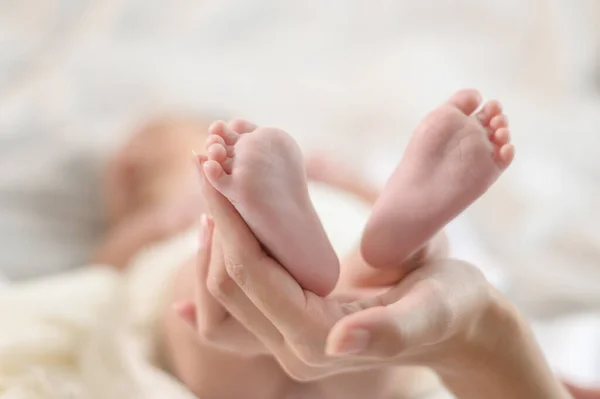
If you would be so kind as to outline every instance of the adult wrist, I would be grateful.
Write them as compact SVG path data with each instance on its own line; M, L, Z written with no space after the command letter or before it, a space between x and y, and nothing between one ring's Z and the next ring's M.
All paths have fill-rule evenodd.
M458 397L466 399L483 397L491 399L501 398L526 399L562 399L571 397L555 377L549 367L539 347L527 322L510 302L494 289L490 287L489 296L482 308L480 314L470 326L457 336L451 356L433 367L447 387Z

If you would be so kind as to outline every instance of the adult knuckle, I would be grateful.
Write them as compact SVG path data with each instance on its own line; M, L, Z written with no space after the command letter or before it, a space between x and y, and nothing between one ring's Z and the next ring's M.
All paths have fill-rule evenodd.
M240 284L244 282L246 274L246 267L244 266L244 262L240 261L237 257L226 256L224 261L226 273L229 277L232 280L238 284Z

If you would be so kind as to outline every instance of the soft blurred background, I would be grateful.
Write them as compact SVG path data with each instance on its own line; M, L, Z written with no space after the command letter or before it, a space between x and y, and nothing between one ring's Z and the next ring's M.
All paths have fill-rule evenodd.
M18 279L84 264L106 224L97 181L105 159L142 120L166 113L184 113L216 118L239 116L264 124L280 126L294 135L306 150L328 152L382 184L400 157L411 131L424 114L460 87L476 87L488 98L501 99L509 116L518 159L493 190L448 228L456 255L476 263L532 320L545 351L558 372L582 383L600 383L600 87L600 3L596 0L425 0L421 1L311 0L179 0L0 0L0 262L5 278Z

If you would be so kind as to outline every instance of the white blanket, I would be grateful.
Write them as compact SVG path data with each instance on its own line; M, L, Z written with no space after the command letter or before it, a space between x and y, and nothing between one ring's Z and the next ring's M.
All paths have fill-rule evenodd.
M172 377L161 370L156 360L158 318L162 307L170 305L164 302L174 269L195 253L197 232L189 232L141 252L125 272L120 274L102 265L91 265L63 276L44 278L29 283L9 284L0 290L0 399L112 399L117 398L140 399L193 399L193 395ZM340 254L347 253L356 243L370 208L358 200L322 186L315 186L312 195L336 251ZM407 392L416 396L423 392L442 395L435 379L427 374L407 388Z

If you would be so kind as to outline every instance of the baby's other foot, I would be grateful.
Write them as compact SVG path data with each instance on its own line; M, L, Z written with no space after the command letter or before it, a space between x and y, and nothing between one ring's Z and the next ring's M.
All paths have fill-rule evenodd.
M208 161L204 164L205 174L210 183L233 204L260 241L304 288L324 297L335 287L339 273L339 262L309 197L303 156L296 142L286 133L279 129L262 127L245 134L235 132L222 122L216 122L210 127L207 142Z
M462 90L453 95L448 101L429 114L416 129L402 159L375 205L361 242L361 250L366 262L377 268L395 267L418 250L445 225L459 214L484 193L510 164L514 156L514 148L510 141L508 122L498 101L487 102L480 111L473 114L480 106L481 96L476 90Z

